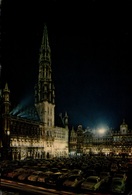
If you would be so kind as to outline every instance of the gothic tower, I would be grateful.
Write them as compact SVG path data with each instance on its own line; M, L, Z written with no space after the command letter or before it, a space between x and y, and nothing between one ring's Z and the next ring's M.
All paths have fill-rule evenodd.
M2 140L3 152L2 152L3 154L3 158L6 159L10 158L10 113L9 115L10 111L10 98L9 100L10 95L10 91L8 87L8 85L6 82L5 87L3 91L3 95L2 99L3 97L2 112L2 128L3 126L2 131Z
M40 50L39 63L39 68L38 81L36 85L35 86L35 105L41 120L44 124L45 127L52 127L54 126L55 110L55 90L54 85L52 79L51 59L51 52L49 44L47 28L45 24L44 28L42 42Z

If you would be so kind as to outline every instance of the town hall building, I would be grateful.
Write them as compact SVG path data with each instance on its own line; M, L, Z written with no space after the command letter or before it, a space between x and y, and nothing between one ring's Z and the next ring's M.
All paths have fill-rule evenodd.
M2 114L0 120L1 125L0 142L1 155L3 159L9 158L15 160L24 159L28 157L36 159L58 157L67 157L69 153L68 148L68 139L69 135L68 122L68 116L66 112L63 121L63 126L55 126L55 87L52 78L51 55L51 51L49 43L47 27L45 24L44 28L39 58L39 69L38 78L37 82L35 86L34 99L34 104L24 107L17 107L11 110L10 94L10 90L7 82L5 85L5 87L2 91L1 96L1 112Z

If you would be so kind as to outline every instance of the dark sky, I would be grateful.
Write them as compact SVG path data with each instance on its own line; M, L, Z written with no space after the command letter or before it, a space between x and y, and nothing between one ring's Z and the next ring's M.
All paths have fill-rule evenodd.
M126 0L122 1L101 1L97 0L81 1L61 1L57 0L29 1L25 0L21 1L10 0L3 0L2 3L2 54L2 86L7 80L11 93L12 107L26 100L27 96L33 96L34 90L34 86L37 80L38 70L39 51L41 43L44 24L45 22L47 25L51 50L53 77L56 89L56 115L62 112L64 114L66 110L68 112L70 124L74 126L81 124L85 127L97 127L102 124L107 125L113 128L118 128L124 117L130 129L132 126L132 120L131 116L132 108L132 73L131 69L132 63L132 46L131 15L132 5L131 1Z

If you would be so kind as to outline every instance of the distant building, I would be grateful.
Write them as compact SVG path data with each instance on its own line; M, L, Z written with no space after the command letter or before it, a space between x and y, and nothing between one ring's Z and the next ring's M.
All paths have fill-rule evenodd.
M77 130L72 129L70 133L69 146L69 152L70 156L91 155L107 155L124 156L128 156L132 157L132 131L130 130L128 130L128 126L125 122L125 120L122 121L124 122L120 125L120 129L118 131L114 131L111 129L107 129L105 133L100 134L100 133L98 130L94 132L94 131L90 129L86 129L84 130L80 124L77 129Z
M132 155L132 130L130 130L129 131L128 126L125 122L125 120L123 120L123 122L120 126L120 130L113 133L112 138L113 136L113 149L112 147L113 151L112 152L117 154L118 155L122 154L123 155Z
M35 86L35 104L24 107L19 106L11 110L10 91L6 82L5 87L2 91L1 96L1 105L0 109L2 114L0 118L1 127L0 132L0 144L1 154L3 159L24 159L28 157L39 159L44 158L59 157L63 156L67 157L69 153L68 148L69 129L68 128L68 116L66 112L63 122L63 127L55 126L55 88L52 79L51 56L51 52L49 44L47 28L45 24L39 58L39 68L38 81Z

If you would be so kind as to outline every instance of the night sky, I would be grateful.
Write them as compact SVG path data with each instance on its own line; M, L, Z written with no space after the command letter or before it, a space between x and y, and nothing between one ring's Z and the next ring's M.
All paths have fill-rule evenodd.
M44 22L48 26L49 42L51 49L51 54L53 75L56 91L56 116L62 113L68 112L70 125L75 127L81 123L84 128L89 127L91 128L106 125L113 128L118 129L124 117L130 129L132 128L132 73L131 69L132 63L132 35L131 26L132 22L131 18L132 2L127 0L121 1L101 1L97 0L81 1L58 1L60 0L27 1L3 0L2 7L2 56L2 87L8 82L11 93L11 102L13 107L24 102L28 99L33 102L34 86L37 80L38 70L39 49L41 45Z

